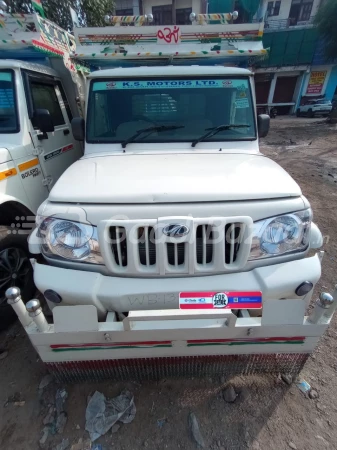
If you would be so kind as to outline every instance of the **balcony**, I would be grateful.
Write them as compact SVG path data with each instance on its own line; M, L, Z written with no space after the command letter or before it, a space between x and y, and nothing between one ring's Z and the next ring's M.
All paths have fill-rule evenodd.
M297 21L295 20L290 18L286 19L271 19L267 18L265 21L265 25L264 30L265 33L272 32L280 30L291 29L311 28L315 25L313 24L314 20L315 16L311 16L308 20L304 21Z

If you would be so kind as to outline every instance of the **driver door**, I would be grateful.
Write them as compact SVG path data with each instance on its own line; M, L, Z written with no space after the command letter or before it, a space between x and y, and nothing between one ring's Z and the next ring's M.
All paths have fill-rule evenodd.
M27 100L29 107L29 114L31 121L31 136L34 143L44 177L44 183L50 191L57 180L68 167L82 156L82 150L80 144L74 140L71 128L71 123L72 115L61 82L57 79L51 76L41 75L35 73L25 72L25 83ZM54 125L54 132L42 134L34 121L33 114L35 109L47 109L51 115Z

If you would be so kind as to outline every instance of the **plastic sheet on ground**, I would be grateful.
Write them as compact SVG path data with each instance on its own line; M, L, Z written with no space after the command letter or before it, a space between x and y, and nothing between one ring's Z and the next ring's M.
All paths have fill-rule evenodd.
M124 391L118 396L112 399L106 399L102 393L96 391L89 401L86 410L86 420L85 429L89 432L91 440L94 441L104 434L118 421L125 423L129 423L134 419L136 412L133 395L128 391Z

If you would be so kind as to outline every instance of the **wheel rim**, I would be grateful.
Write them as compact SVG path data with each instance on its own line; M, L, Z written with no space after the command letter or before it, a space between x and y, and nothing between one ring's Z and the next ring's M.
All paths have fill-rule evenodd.
M10 287L16 286L23 290L31 270L29 259L25 252L21 249L14 247L8 248L0 252L0 307L8 305L5 295L6 290Z

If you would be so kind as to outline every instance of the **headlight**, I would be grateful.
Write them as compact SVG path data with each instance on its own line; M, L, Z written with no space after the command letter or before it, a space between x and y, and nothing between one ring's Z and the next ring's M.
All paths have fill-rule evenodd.
M253 260L282 255L289 253L303 251L308 247L309 235L312 217L311 209L279 216L259 221L254 223L253 231L251 252L249 260Z
M42 253L47 256L55 257L60 257L69 260L94 264L104 264L100 251L97 235L97 227L86 224L50 217L43 220L39 226L38 235L42 240Z

